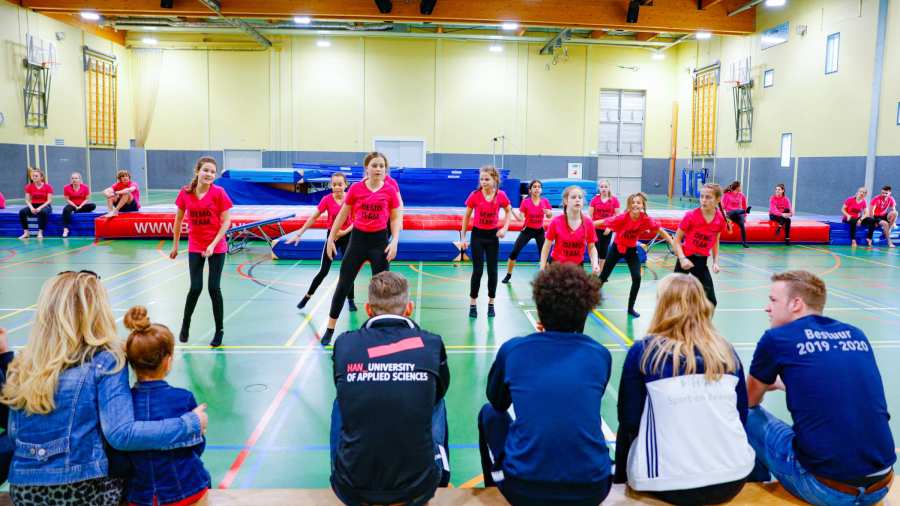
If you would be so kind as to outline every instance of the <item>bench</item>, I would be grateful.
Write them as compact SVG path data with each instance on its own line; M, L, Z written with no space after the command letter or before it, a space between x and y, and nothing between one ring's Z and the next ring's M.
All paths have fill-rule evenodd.
M265 241L271 248L274 240L285 234L282 224L283 221L294 217L294 213L264 219L232 226L226 233L229 254L233 254L246 248L248 239L257 239ZM266 227L272 227L277 229L277 234L266 232Z

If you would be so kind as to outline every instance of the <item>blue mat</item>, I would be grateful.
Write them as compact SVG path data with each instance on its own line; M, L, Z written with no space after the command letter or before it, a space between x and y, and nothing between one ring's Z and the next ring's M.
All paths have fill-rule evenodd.
M849 228L848 224L837 218L832 218L824 221L830 226L830 244L835 245L850 245ZM858 245L865 245L866 241L867 227L857 226L856 238ZM873 244L877 245L881 243L887 244L881 227L876 227L873 239ZM891 237L892 241L896 244L900 243L900 232L896 226L892 232Z
M106 207L99 206L94 212L73 214L73 220L69 230L69 237L94 237L94 219L107 213ZM23 233L19 222L18 213L22 206L16 205L0 210L0 237L17 237ZM62 210L65 206L54 206L45 231L45 237L62 236ZM29 218L29 228L33 236L38 231L37 218Z

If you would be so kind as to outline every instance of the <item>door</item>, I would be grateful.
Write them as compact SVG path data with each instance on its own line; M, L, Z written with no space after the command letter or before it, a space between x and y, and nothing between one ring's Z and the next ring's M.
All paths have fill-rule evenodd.
M609 90L601 90L598 153L598 179L609 179L612 191L621 198L641 190L645 100L645 91Z
M426 166L426 148L424 139L399 139L375 138L373 144L374 150L385 154L389 161L390 167L402 168L400 167L423 168Z

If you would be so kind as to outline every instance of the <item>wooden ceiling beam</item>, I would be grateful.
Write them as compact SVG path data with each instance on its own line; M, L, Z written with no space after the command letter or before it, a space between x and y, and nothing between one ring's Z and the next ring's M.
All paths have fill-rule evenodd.
M659 34L655 32L639 32L635 34L635 40L640 41L649 41L655 38Z
M97 24L82 21L78 15L74 15L70 13L48 12L42 14L59 21L83 30L87 32L125 47L126 43L126 38L127 32L123 30L114 30L110 28L98 26Z
M755 9L731 17L727 16L728 9L741 5L745 0L724 0L703 10L698 10L696 0L654 0L653 6L645 6L640 9L639 23L626 23L627 0L482 0L439 0L432 15L424 16L419 13L419 2L394 2L391 14L380 14L372 0L221 0L221 11L225 16L285 19L297 15L306 15L322 19L358 19L406 22L414 22L498 24L503 21L516 21L523 25L587 28L610 28L662 32L689 32L701 29L721 34L747 34L755 32ZM210 11L198 0L174 0L173 9L161 9L159 0L18 0L20 5L42 12L77 12L83 10L93 10L105 15L210 16Z
M719 4L723 2L725 0L700 0L702 1L701 8L704 10Z

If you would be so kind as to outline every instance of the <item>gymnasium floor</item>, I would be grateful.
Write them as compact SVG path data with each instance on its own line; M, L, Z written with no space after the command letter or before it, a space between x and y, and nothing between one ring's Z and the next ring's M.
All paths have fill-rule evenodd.
M223 282L226 316L225 348L216 351L206 347L213 327L208 297L203 295L195 315L190 345L180 347L169 382L192 390L199 401L209 403L210 422L205 462L216 485L245 488L322 488L329 483L328 425L334 393L329 352L317 346L317 337L323 328L337 267L303 313L293 307L317 269L316 261L273 261L262 243L228 258ZM725 245L721 263L724 270L715 279L720 303L715 318L718 329L734 344L747 367L756 341L768 324L764 311L770 272L796 268L807 268L825 277L829 288L828 314L862 327L873 344L894 416L892 431L900 435L896 410L900 396L900 370L895 367L900 341L891 330L900 320L900 308L896 305L900 283L900 253L883 248L872 250L822 246L755 246L749 249ZM415 319L424 327L443 335L449 354L452 379L448 399L453 486L481 486L475 416L484 399L485 380L497 347L507 339L531 332L536 316L528 283L537 267L526 264L518 266L511 284L498 287L497 319L467 319L469 265L394 262L392 269L407 276L416 306ZM188 283L186 255L173 262L167 258L168 241L94 241L86 238L28 240L1 238L0 243L0 324L10 332L10 344L17 348L26 342L40 283L61 270L90 269L99 273L109 290L118 320L134 304L147 305L152 318L167 324L177 333ZM636 320L627 319L624 310L629 278L625 267L618 267L605 291L606 300L589 319L585 331L612 351L614 371L601 411L610 439L617 427L616 396L620 369L628 343L643 335L652 313L656 280L672 270L674 260L658 248L651 251L637 308L645 316ZM765 405L781 416L787 416L783 394L769 394ZM363 313L342 314L338 330L357 327L364 319ZM363 300L369 269L364 269L355 286ZM148 202L170 202L172 192L155 194ZM656 200L655 207L682 207L676 199L671 203ZM486 302L483 294L479 309L484 315Z

